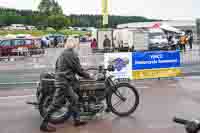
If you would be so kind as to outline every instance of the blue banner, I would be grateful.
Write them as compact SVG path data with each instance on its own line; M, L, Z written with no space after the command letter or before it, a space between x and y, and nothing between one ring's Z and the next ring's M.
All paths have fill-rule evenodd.
M178 51L152 51L148 52L135 52L132 54L133 58L132 56L133 61L132 70L136 70L151 69L168 68L176 67L180 67L180 52Z

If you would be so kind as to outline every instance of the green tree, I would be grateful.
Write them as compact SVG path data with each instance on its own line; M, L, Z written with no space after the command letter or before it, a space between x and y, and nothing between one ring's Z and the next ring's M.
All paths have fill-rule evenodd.
M37 28L42 29L46 29L47 26L48 28L48 18L47 20L46 16L38 15L40 16L33 16L32 21L33 19L33 25L37 26Z
M49 15L56 14L63 14L63 12L61 6L58 4L59 3L54 0L42 0L39 5L38 8L41 14L42 13L44 15L51 16Z
M50 13L52 9L51 10L52 5L51 7L52 4L50 0L42 0L39 5L38 8L40 12L40 13L48 15L50 15Z
M55 2L54 0L52 2L52 14L56 15L59 14L63 14L63 11L61 7L58 3L59 2Z
M57 30L61 29L67 26L69 26L70 22L69 18L66 17L62 15L51 15L53 16L48 16L48 26L51 27L52 27Z

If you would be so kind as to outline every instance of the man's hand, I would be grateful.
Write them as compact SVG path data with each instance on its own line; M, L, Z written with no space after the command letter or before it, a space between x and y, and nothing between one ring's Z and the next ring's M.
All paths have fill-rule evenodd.
M95 80L95 75L91 73L89 73L89 79L94 80Z

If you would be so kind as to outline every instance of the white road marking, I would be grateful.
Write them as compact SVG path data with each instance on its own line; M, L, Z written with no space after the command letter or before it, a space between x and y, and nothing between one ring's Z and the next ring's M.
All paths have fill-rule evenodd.
M148 128L155 129L161 129L172 128L174 126L172 124L168 124L162 123L164 124L157 123L155 124L150 124L149 123Z
M11 82L9 83L0 83L0 85L12 85L25 84L37 84L39 82Z
M23 96L12 96L0 97L0 100L4 100L15 99L25 98L34 97L36 95L25 95Z
M200 76L187 76L189 77L184 77L184 79L200 79Z
M147 89L151 87L146 86L135 86L136 90L137 88L140 89Z

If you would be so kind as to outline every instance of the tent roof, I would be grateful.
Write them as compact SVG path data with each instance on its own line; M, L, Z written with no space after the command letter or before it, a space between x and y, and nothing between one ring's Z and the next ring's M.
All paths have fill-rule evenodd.
M182 32L178 29L173 27L166 24L163 24L159 27L164 30L173 32L177 33L181 33Z

